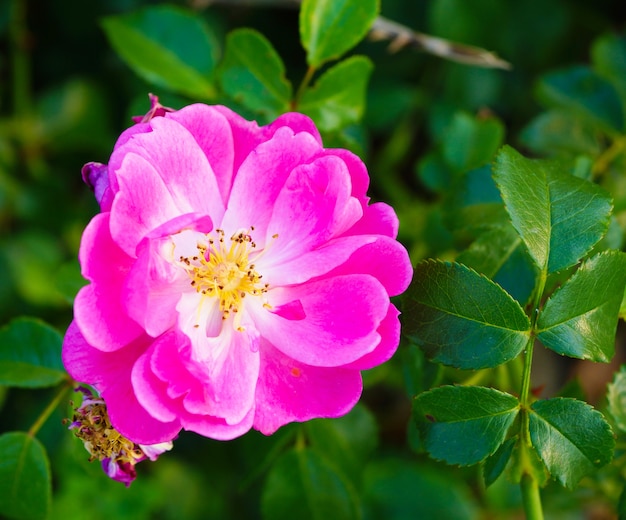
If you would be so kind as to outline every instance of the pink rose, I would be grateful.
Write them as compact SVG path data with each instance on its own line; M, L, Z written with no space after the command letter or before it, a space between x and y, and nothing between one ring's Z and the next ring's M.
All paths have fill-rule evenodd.
M171 440L183 428L216 439L232 439L254 428L268 435L288 422L344 415L357 403L363 387L360 372L388 360L397 348L400 330L397 311L388 298L405 290L413 273L407 252L396 240L398 220L392 208L382 203L370 204L366 192L369 180L365 165L348 150L324 149L317 129L306 116L289 112L263 128L223 107L194 104L177 111L159 110L121 134L107 165L89 163L82 174L93 187L103 212L93 218L84 232L79 255L83 275L90 283L78 293L74 308L75 315L64 340L63 360L71 377L94 386L106 402L111 422L121 434L139 444L151 445Z

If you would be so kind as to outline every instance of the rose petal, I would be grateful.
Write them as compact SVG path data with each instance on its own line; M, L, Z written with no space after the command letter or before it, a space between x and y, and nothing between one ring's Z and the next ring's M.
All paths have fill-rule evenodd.
M255 312L252 317L257 325L260 334L286 355L307 364L315 366L339 366L353 361L372 351L381 340L376 331L387 312L388 297L382 285L373 277L366 275L347 275L342 277L325 278L293 287L276 289L268 293L268 299L272 307L279 307L294 301L300 301L306 317L299 320L291 320L271 312Z
M256 393L257 406L254 419L254 427L266 435L270 435L283 425L293 421L305 421L313 418L324 417L329 418L344 415L355 405L361 395L362 385L360 373L356 370L308 366L285 355L268 343L263 343L259 382Z

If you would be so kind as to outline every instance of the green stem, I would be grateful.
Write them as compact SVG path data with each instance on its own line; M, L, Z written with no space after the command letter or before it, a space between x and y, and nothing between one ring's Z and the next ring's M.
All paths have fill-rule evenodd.
M313 66L309 66L302 81L292 102L291 105L292 110L297 110L299 104L304 93L306 89L310 83L317 69Z
M59 404L67 392L73 385L73 381L69 379L62 385L61 391L59 391L48 405L42 412L27 432L30 437L35 436L36 434Z
M538 483L530 474L524 474L521 481L522 500L527 520L543 520L544 517Z
M538 282L532 305L531 330L525 353L520 396L521 409L520 414L520 439L522 452L532 449L529 424L530 420L529 412L531 395L531 374L535 337L536 325L547 278L547 263L540 273ZM527 520L543 520L543 514L538 482L533 475L532 468L526 457L519 457L524 467L521 482L522 499Z
M626 137L619 137L614 140L610 147L605 150L596 160L592 169L593 177L595 178L603 174L609 167L612 162L621 154L626 150Z

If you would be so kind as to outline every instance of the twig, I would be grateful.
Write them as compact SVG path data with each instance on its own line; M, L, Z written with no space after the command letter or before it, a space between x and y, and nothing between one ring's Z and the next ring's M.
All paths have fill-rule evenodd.
M384 40L390 40L389 51L394 52L406 47L410 47L443 58L463 64L487 68L510 69L512 65L499 57L494 53L481 48L452 41L418 32L408 27L380 16L375 21L369 33L369 38L375 41ZM200 10L214 5L260 7L265 6L295 8L300 4L300 0L189 0L191 7Z

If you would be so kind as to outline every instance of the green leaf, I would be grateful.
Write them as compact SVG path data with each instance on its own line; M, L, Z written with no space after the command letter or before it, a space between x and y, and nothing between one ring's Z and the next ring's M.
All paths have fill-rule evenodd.
M326 132L337 131L351 124L359 122L365 112L366 91L369 78L373 69L373 63L365 56L353 56L340 62L325 72L318 80L313 88L306 90L298 106L298 110L310 116L321 130Z
M382 457L368 465L365 472L365 488L363 493L366 511L365 518L371 519L398 520L442 519L449 520L475 520L480 517L479 508L473 495L462 474L441 471L428 465L419 465L414 462L413 457L407 457L401 460L388 457Z
M540 314L537 322L538 338L545 346L560 354L581 359L604 362L610 361L613 356L618 315L626 284L626 254L616 251L605 251L584 262L572 277L549 298Z
M550 156L558 156L571 157L572 155L585 154L592 156L598 155L601 149L601 145L598 133L591 125L586 124L569 111L556 109L542 113L530 122L523 130L521 136L521 142L533 152Z
M613 33L609 33L597 39L593 44L591 52L595 70L604 77L611 81L621 95L622 101L626 105L626 36Z
M573 488L582 477L590 473L596 468L605 465L612 459L615 442L611 429L602 414L584 402L569 398L556 398L552 399L536 401L531 407L529 428L531 441L553 478L566 487Z
M330 518L341 520L359 519L356 493L347 479L339 473L316 451L305 448L291 450L283 454L271 469L266 481L261 500L262 518L274 520L293 520L295 511L300 520L326 520Z
M539 99L547 106L566 110L575 114L593 124L600 125L604 130L614 133L623 129L624 125L622 108L620 99L613 85L586 66L575 66L566 70L549 73L541 79L538 85L537 92Z
M500 121L494 118L473 117L469 114L464 112L457 112L454 116L452 122L445 135L443 143L443 155L448 165L456 172L463 172L478 168L490 162L498 149L502 144L504 133L504 127Z
M267 39L257 31L250 29L238 29L231 32L227 37L224 57L218 71L221 85L224 91L237 102L256 112L265 114L269 117L273 118L288 110L293 88L285 75L285 67L280 57Z
M566 173L558 162L527 159L510 147L504 146L497 157L494 172L494 178L499 188L513 224L526 246L531 257L540 268L552 273L575 264L602 238L609 226L612 204L610 196L599 186Z
M497 283L518 301L523 303L528 300L535 286L536 271L519 236L511 225L509 224L489 229L483 233L464 251L457 258L457 262L464 264Z
M41 321L31 318L17 318L0 330L0 384L9 386L31 388L54 386L67 377L61 359L62 338L56 330Z
M22 432L12 432L0 435L0 514L19 519L43 519L47 517L51 499L51 479L48 459L44 448L37 439Z
M452 464L464 466L476 464L495 452L504 441L508 430L519 412L519 402L514 396L489 388L474 386L442 386L421 394L414 399L413 416L417 423L425 448L433 458Z
M339 58L358 43L366 34L379 13L379 0L303 0L300 13L300 35L302 43L307 52L307 62L311 67L316 68L327 61Z
M615 422L617 427L623 432L626 432L626 365L622 365L619 372L616 373L612 383L608 385L608 390L607 394L608 406L609 411Z
M209 100L215 98L216 92L210 77L215 66L217 51L217 44L206 23L192 12L178 7L164 5L151 7L129 14L105 17L102 21L102 26L113 48L134 71L150 83L191 97Z
M357 405L351 412L342 417L334 419L318 419L307 422L305 428L311 447L321 453L340 468L346 476L351 477L354 482L358 482L362 475L363 467L376 447L378 439L377 425L373 416L363 405Z
M487 278L460 264L428 260L417 265L411 286L405 295L404 314L404 333L421 347L430 358L441 363L464 369L473 369L493 367L516 357L529 341L530 323L519 304L499 286Z
M486 459L483 466L483 477L485 482L485 486L488 487L495 482L502 473L510 459L517 441L517 437L515 437L507 440L497 449L495 453Z

